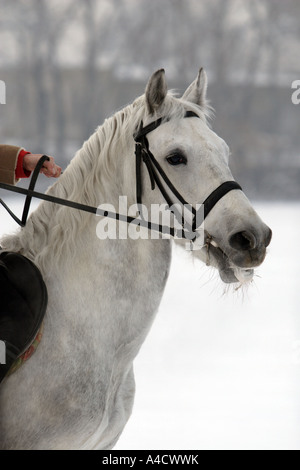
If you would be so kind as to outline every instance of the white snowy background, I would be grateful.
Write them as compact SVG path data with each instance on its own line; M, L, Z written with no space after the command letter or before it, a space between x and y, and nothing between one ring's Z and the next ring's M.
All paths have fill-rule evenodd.
M253 203L262 218L273 229L273 239L264 263L257 271L255 280L246 291L230 289L224 293L224 286L214 271L198 262L194 263L188 253L176 248L169 280L158 314L151 331L135 362L135 370L137 390L133 414L114 450L146 450L273 449L300 450L300 329L299 306L300 299L299 278L300 203L265 203ZM0 236L16 229L16 225L0 207ZM20 202L11 204L21 214Z

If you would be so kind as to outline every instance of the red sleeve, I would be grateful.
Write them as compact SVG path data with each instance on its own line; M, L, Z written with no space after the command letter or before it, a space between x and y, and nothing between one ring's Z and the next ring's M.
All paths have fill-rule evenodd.
M28 178L31 174L31 172L24 169L23 166L23 162L25 155L32 153L27 151L23 149L22 149L19 154L17 164L16 170L15 171L16 179L24 178Z

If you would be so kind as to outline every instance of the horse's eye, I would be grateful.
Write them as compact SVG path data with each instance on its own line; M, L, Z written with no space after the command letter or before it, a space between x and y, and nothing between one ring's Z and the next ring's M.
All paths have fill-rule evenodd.
M177 153L173 154L168 157L167 158L168 163L174 166L177 165L183 164L187 164L187 160L185 156L181 153Z

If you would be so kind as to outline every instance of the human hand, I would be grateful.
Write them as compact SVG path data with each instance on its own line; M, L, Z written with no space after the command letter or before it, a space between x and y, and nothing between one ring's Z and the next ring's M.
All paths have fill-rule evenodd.
M53 157L49 157L49 161L45 161L42 168L41 167L40 173L42 173L46 176L50 178L51 177L58 178L61 174L62 168L57 165L56 165ZM24 156L23 162L23 166L25 170L30 171L30 172L34 170L38 162L43 155L41 154L28 154Z

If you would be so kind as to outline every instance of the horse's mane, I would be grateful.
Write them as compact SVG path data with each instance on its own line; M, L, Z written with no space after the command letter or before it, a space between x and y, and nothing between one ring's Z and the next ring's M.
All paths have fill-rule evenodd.
M195 112L205 121L210 109L204 109L192 103L186 103L178 99L173 92L169 92L159 115L148 116L144 95L138 98L132 103L104 121L78 151L58 181L48 190L48 194L96 207L101 203L112 202L112 194L122 194L122 189L118 172L118 164L119 158L123 158L127 149L131 148L134 153L134 141L132 137L142 120L145 126L151 121L162 116L167 119L178 119L183 118L187 108ZM30 217L25 228L13 235L6 236L1 240L1 244L4 249L24 253L36 263L44 271L49 270L49 257L55 267L66 254L66 250L72 253L75 241L80 233L86 226L90 219L91 215L84 212L49 203L43 202Z

